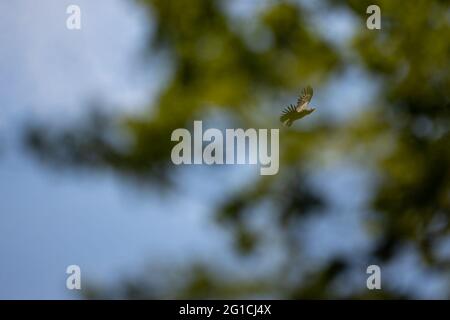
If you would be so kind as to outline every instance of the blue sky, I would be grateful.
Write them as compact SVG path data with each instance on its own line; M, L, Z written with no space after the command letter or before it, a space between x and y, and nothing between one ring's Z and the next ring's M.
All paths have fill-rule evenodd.
M0 144L0 158L0 298L71 298L75 296L65 288L65 268L70 264L80 264L82 275L96 280L109 282L123 274L129 274L155 259L160 263L182 261L212 250L220 241L214 226L204 219L205 210L189 197L182 200L187 210L196 214L178 214L172 203L148 192L139 190L110 175L91 172L56 172L45 168L25 155L18 145L20 121L33 118L62 122L75 118L88 110L91 99L101 99L106 106L130 112L140 109L152 96L159 82L151 81L137 61L142 61L142 40L146 32L142 14L127 1L76 1L82 9L82 31L70 33L65 27L67 1L20 1L0 3L0 12L7 12L0 21L0 40L3 44L0 50ZM212 232L219 241L204 243L204 237L211 237ZM167 236L173 232L177 237Z
M122 276L139 272L147 263L162 266L169 264L182 265L193 259L213 260L236 267L227 247L230 241L229 235L210 221L211 206L224 189L234 189L253 173L250 168L237 168L207 172L198 167L182 170L180 174L181 187L176 194L164 195L152 188L146 189L127 183L115 175L90 171L56 171L41 165L25 154L18 144L21 123L27 119L42 119L59 123L72 120L88 111L92 101L100 101L110 110L132 112L140 111L154 97L164 78L164 69L160 63L144 63L145 37L150 30L142 13L132 2L123 0L78 1L41 0L0 1L0 12L4 13L0 22L0 189L0 299L25 298L58 299L79 297L65 288L65 268L72 263L80 265L84 277L96 283L111 285ZM364 202L369 186L369 174L346 164L340 164L338 168L330 168L314 177L316 186L333 200L335 210L328 219L308 222L302 235L308 239L319 239L309 248L311 256L319 260L338 252L351 254L371 244L362 231ZM319 104L329 106L328 115L338 120L347 118L330 97L339 90L350 92L347 112L356 111L374 95L376 88L359 69L349 69L343 76L345 81L337 81L316 97ZM334 28L323 27L323 33L336 32L330 39L345 40L355 22L346 18L344 12L328 17ZM66 6L77 3L82 9L82 31L69 31L65 28ZM418 282L430 297L439 293L439 279L427 278ZM266 255L257 264L270 267L279 257ZM400 286L407 287L411 283L398 277ZM323 183L331 173L336 178L330 183ZM210 196L210 202L203 201L206 191ZM352 189L361 190L360 194L345 192ZM317 12L317 19L324 19L323 13ZM220 185L207 181L221 181Z

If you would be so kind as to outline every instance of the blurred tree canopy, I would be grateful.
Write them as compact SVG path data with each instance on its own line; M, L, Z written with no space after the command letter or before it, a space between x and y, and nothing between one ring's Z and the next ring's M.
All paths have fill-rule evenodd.
M230 127L274 128L279 126L278 117L286 97L293 100L303 85L311 84L318 91L346 68L359 65L380 85L377 98L343 124L323 116L310 124L280 130L280 171L277 175L259 177L227 197L214 209L217 222L232 231L237 254L243 259L253 254L269 237L263 230L253 230L247 222L264 210L269 212L287 258L277 271L263 277L241 279L215 273L211 267L199 264L188 269L189 281L177 282L169 288L156 288L151 280L125 280L117 296L124 298L154 298L175 297L192 298L268 296L286 298L401 298L409 295L385 284L380 292L365 289L365 277L361 286L345 291L336 289L337 283L345 283L355 269L364 274L367 264L392 262L408 245L420 256L428 271L449 277L450 258L437 251L438 246L448 239L450 228L450 109L449 100L450 76L450 34L448 1L330 0L321 2L322 10L346 10L356 17L359 25L352 39L340 50L312 26L309 8L296 1L264 2L253 11L251 17L239 18L230 13L224 2L200 0L177 1L141 0L137 2L147 13L155 28L149 36L149 54L159 52L169 58L170 77L148 110L139 116L90 114L85 122L69 128L49 129L48 124L33 124L26 132L26 145L47 163L65 166L83 166L100 169L106 168L141 181L170 189L177 183L177 168L170 162L171 133L175 128L192 126L193 120L226 117ZM374 239L373 246L358 259L332 255L324 265L310 265L302 252L308 244L298 240L299 227L308 216L327 213L327 202L306 178L310 171L321 170L324 157L329 163L338 159L351 159L376 174L377 182L369 203L371 213L366 232ZM382 30L372 31L365 28L366 9L371 3L381 6ZM95 288L86 297L109 297L106 290ZM342 101L344 113L346 96L335 96Z

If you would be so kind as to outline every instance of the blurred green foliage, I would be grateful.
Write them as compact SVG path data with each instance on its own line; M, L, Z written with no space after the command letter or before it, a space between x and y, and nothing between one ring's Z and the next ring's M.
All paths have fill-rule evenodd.
M353 38L343 49L336 48L312 27L309 10L296 1L265 2L250 18L241 19L231 16L224 2L197 0L182 1L140 0L139 5L146 9L155 29L149 40L149 53L159 52L169 57L171 76L147 112L139 116L111 116L89 115L85 125L51 131L45 126L34 125L27 132L27 144L35 153L50 163L105 168L160 186L172 186L177 183L177 170L170 162L171 131L179 127L190 127L195 119L209 119L217 112L232 119L231 127L277 127L282 97L294 98L305 84L312 84L316 92L346 67L357 66L364 68L373 80L381 84L377 99L345 123L338 123L324 117L303 129L302 124L280 131L280 172L277 176L260 177L228 197L216 209L217 222L233 232L236 251L245 261L269 236L263 231L254 231L247 223L251 216L265 210L269 211L288 258L279 269L263 278L238 279L215 272L205 265L182 271L191 279L182 285L175 280L168 291L151 289L139 281L124 280L120 297L137 298L149 297L156 298L174 297L193 298L266 296L288 298L406 298L408 293L397 291L386 284L381 292L367 291L364 283L358 288L343 293L335 288L337 282L345 282L355 268L364 273L366 264L391 262L408 246L412 246L426 264L428 272L437 272L444 277L449 275L450 257L441 255L436 251L437 245L448 238L450 227L450 143L449 136L450 42L449 7L447 1L383 1L331 0L322 2L324 10L344 9L356 16L359 25ZM347 257L331 257L325 265L309 265L302 248L311 244L298 241L299 228L306 217L327 213L327 203L306 178L310 170L321 170L323 158L330 163L339 158L356 161L377 175L377 183L369 204L373 214L366 231L373 236L374 246L357 262ZM370 31L365 28L366 7L377 3L382 9L382 31ZM87 297L108 297L107 292L96 288ZM345 113L345 96L336 96L341 102Z

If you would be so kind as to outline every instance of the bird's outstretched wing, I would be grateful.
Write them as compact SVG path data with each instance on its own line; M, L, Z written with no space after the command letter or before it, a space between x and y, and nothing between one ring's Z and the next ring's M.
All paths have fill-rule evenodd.
M313 90L311 86L307 86L307 87L303 89L301 94L298 98L296 107L301 109L305 108L310 101L311 101L313 94Z
M280 121L286 126L291 126L293 122L304 117L305 116L313 112L316 109L305 109L299 112L296 111L296 107L293 105L291 105L284 109L280 118Z

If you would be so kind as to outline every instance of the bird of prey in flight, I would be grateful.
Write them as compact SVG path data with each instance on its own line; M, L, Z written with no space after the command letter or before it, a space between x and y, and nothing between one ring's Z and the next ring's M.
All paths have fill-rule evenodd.
M296 105L290 105L284 109L282 114L280 120L285 126L290 127L294 121L300 119L313 112L316 108L308 108L308 105L313 95L313 90L311 86L307 86L307 87L303 89L301 95L298 97Z

